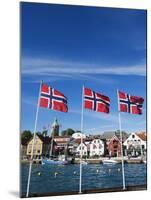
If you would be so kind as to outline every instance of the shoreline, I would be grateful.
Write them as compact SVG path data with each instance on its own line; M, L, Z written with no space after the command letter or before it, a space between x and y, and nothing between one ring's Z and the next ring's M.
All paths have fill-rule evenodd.
M87 162L89 164L103 164L103 160L109 159L104 157L103 158L95 159L90 158L88 159L82 159L82 160ZM143 160L144 159L137 158L139 159L134 158L136 159L131 158L131 159L124 158L124 163L133 164L139 164L144 163ZM33 164L41 164L42 160L40 159L35 159L34 161L33 159ZM78 158L76 158L73 162L72 164L78 164L80 163L80 159ZM30 161L31 160L21 160L21 164L28 164ZM109 158L112 160L118 161L118 163L121 163L121 158Z

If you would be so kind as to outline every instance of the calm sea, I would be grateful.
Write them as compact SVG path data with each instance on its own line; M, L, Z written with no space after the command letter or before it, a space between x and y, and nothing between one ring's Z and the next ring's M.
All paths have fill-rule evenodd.
M52 166L54 165L35 165L35 163L32 167L32 172L30 188L30 193L38 193L61 192L78 191L79 187L79 165L74 164L68 165ZM109 188L122 187L122 175L121 164L111 165L112 166L107 165L99 164L101 165L95 164L89 164L83 166L82 185L82 190L89 189L98 189ZM125 164L125 170L126 186L135 185L139 185L146 184L147 180L146 175L146 164ZM21 186L22 194L26 192L28 173L29 165L23 164L21 167Z

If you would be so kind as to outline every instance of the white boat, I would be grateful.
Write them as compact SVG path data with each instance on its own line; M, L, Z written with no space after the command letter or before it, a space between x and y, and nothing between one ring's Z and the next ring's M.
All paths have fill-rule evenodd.
M55 160L47 159L43 159L42 161L42 165L46 165L44 164L48 165L46 164L51 165L67 165L68 163L68 161L64 160L65 161L61 160L63 161L59 160Z
M144 162L142 163L147 164L147 161L145 160L142 161Z
M119 161L111 159L106 159L101 161L103 162L101 163L106 164L118 164L119 162Z
M86 161L82 160L79 162L83 165L87 165L88 163Z

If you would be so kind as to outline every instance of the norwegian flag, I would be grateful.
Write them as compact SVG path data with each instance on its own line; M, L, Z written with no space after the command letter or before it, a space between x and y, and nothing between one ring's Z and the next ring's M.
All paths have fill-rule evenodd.
M41 88L40 103L40 107L43 107L59 111L64 112L68 112L67 99L64 95L55 89L45 84L42 84Z
M121 112L125 112L133 114L142 114L142 107L144 100L142 97L132 96L126 93L119 91L118 92L119 105L119 109Z
M103 95L93 91L92 90L88 88L84 88L84 107L87 109L89 109L99 112L109 113L110 101L109 97Z

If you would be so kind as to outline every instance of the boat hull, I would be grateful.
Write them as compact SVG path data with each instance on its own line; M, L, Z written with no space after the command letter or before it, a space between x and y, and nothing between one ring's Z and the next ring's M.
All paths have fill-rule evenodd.
M43 166L44 164L51 165L67 165L68 163L68 161L64 160L66 161L57 160L43 159L42 162Z
M103 160L103 162L102 160L103 164L111 164L109 165L113 164L112 165L120 163L118 161L112 160Z

